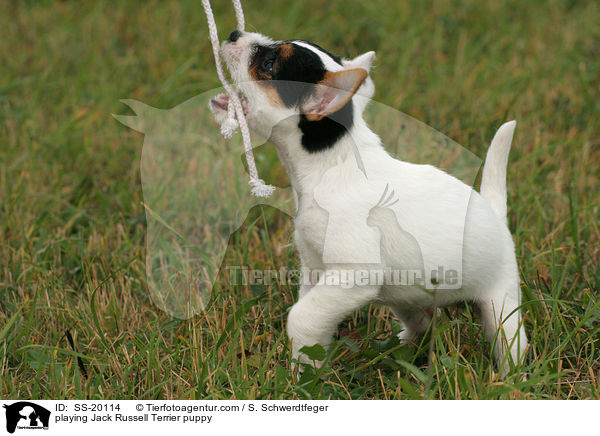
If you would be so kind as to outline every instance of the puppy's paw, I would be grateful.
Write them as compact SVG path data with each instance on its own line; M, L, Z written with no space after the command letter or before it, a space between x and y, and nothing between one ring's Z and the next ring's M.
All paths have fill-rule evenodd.
M324 362L322 361L318 361L310 360L305 354L301 353L299 355L293 356L291 367L292 374L299 377L304 373L307 368L312 368L315 370L321 368Z
M307 356L303 352L298 355L293 357L292 367L294 370L297 366L300 373L303 372L305 367L308 366L318 369L321 368L324 363L325 362L321 360L317 361L316 360L312 360Z
M321 345L314 345L310 347L305 347L298 344L299 340L292 340L292 360L293 362L292 367L294 371L298 367L298 373L302 373L305 367L309 366L315 369L321 368L324 363L324 360L326 356L326 348Z
M406 328L396 335L397 336L401 344L405 344L413 346L417 345L416 341L417 335L409 329Z

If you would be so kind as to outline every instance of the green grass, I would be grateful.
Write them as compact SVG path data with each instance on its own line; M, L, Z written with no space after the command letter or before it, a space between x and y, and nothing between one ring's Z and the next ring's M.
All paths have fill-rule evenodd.
M198 94L219 87L199 1L143 2L5 2L1 5L0 72L0 398L440 398L500 398L555 399L600 398L600 215L599 78L600 5L592 1L509 1L387 2L343 1L245 2L247 27L280 39L295 38L314 40L336 54L353 56L374 48L378 55L373 75L377 88L375 99L419 119L482 157L496 127L508 118L519 120L509 165L509 224L515 239L521 272L525 322L531 345L525 366L526 382L514 374L503 380L495 373L479 322L468 306L442 310L435 326L416 347L400 346L392 335L399 328L385 307L372 306L355 314L340 327L340 337L329 352L331 363L294 381L284 328L287 312L297 297L295 286L232 287L222 273L205 312L185 321L172 318L153 304L145 278L145 219L140 170L143 136L117 123L110 114L128 112L118 100L131 97L159 108L171 108ZM257 269L298 266L297 255L289 243L292 222L274 209L257 207L229 243L225 264L245 264ZM234 17L227 1L219 1L214 7L222 33L234 27ZM265 169L270 175L282 173L274 162ZM64 332L73 336L73 348Z

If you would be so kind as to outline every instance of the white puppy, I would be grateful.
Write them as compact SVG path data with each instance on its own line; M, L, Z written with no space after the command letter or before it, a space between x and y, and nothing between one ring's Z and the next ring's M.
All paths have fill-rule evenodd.
M378 136L369 129L361 116L375 90L369 72L375 52L369 52L351 60L341 59L307 41L274 41L260 34L234 31L222 47L223 55L235 81L244 95L249 125L273 142L290 178L297 201L297 215L295 219L295 241L300 253L303 272L309 274L299 292L299 300L290 311L287 328L295 356L307 364L308 360L300 351L305 346L329 344L340 322L358 308L372 302L387 303L404 324L400 339L411 340L430 326L431 308L469 300L479 306L488 340L494 343L497 364L504 374L508 371L510 361L517 364L522 358L528 341L520 317L520 283L513 242L506 223L506 166L515 125L514 121L504 124L495 135L485 162L480 194L449 174L431 166L411 164L394 159L385 151ZM228 103L227 96L221 95L212 100L211 105L218 119L223 117ZM322 272L313 277L312 271Z

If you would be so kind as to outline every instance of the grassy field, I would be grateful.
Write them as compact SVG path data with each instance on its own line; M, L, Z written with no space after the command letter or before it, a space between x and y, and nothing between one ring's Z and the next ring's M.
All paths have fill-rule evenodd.
M525 322L531 345L525 367L527 381L513 374L503 380L495 373L479 322L467 306L442 310L434 328L417 347L400 346L393 338L399 327L385 307L367 307L344 322L325 366L315 374L310 370L294 383L284 328L287 312L296 298L296 286L232 287L221 277L203 314L181 321L156 308L149 295L145 271L146 226L140 172L143 136L116 122L110 114L128 112L118 100L130 97L164 109L219 86L207 37L205 19L199 1L37 2L0 0L0 271L0 398L290 399L317 398L350 399L569 399L600 398L600 50L600 4L590 1L510 1L384 2L312 0L245 2L247 27L280 39L312 39L336 54L351 56L376 49L375 100L406 113L445 134L482 157L495 129L506 119L519 120L509 164L509 224L515 239L521 272ZM287 216L267 207L256 207L229 245L226 260L258 269L298 267L297 253L289 244L292 222ZM234 27L234 17L227 0L214 7L222 33ZM280 172L275 162L264 171Z

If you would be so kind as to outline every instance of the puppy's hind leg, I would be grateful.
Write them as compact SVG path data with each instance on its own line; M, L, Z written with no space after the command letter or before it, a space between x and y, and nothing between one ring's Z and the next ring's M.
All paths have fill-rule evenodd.
M528 343L526 333L521 318L519 307L519 298L520 290L518 284L510 286L512 292L500 291L487 298L483 297L477 304L479 306L487 340L494 345L494 357L499 370L502 376L506 375L512 365L518 365L522 362Z
M401 342L414 343L416 339L427 331L431 322L432 316L432 312L417 308L411 309L394 305L390 307L395 316L399 318L403 325L404 329L397 335Z
M326 347L330 343L339 323L355 310L371 302L377 297L379 289L375 286L357 286L347 289L337 285L333 286L320 283L303 296L292 308L288 316L288 324L287 329L289 338L292 342L292 356L299 359L304 363L313 364L305 355L300 353L301 348L318 344Z

